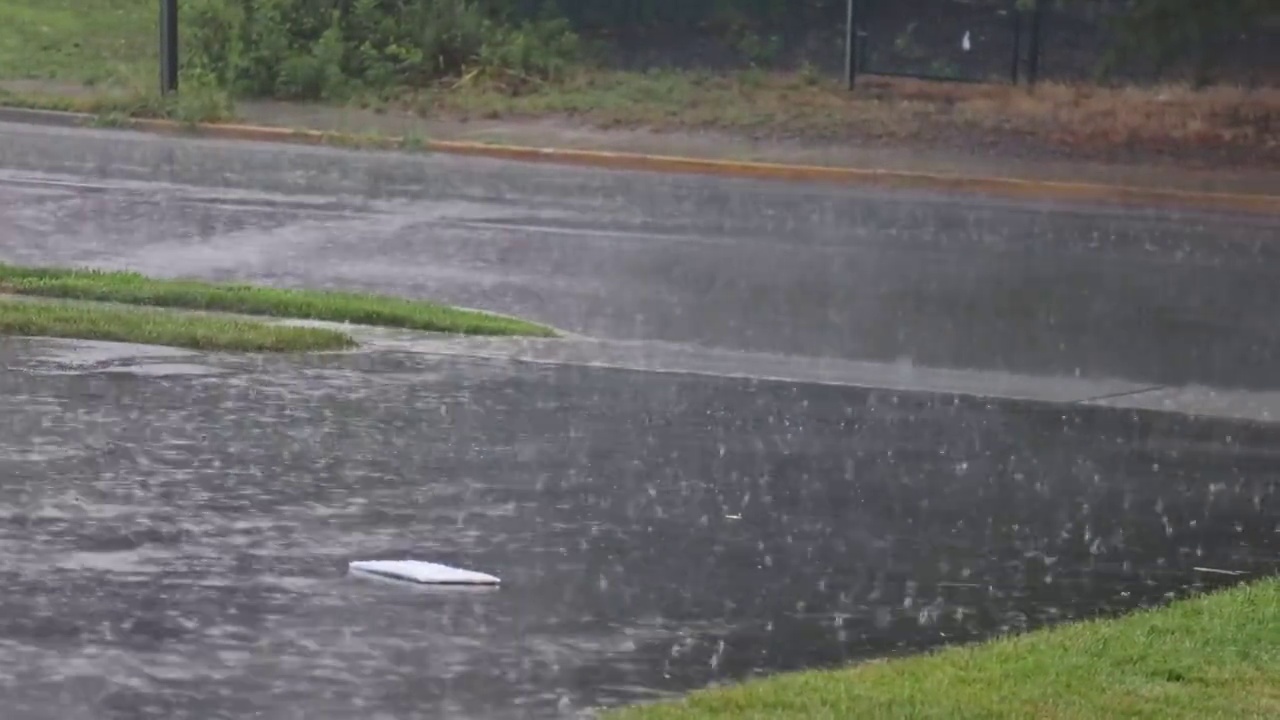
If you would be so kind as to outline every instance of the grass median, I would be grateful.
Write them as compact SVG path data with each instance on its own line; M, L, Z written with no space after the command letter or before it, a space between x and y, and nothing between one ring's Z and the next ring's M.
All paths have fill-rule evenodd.
M282 289L236 284L150 278L136 273L76 269L25 267L0 264L0 292L35 297L118 303L131 305L349 323L421 331L473 335L551 337L555 335L549 328L517 319L408 299L359 293Z
M922 656L864 664L841 670L800 673L696 694L681 702L629 708L605 716L605 720L803 720L882 718L1093 720L1103 718L1158 718L1165 720L1280 718L1280 581L1273 579L1118 618L1067 625L974 646L953 648Z
M0 298L0 335L63 338L149 344L211 351L278 352L330 351L351 348L356 344L348 335L334 330L270 325L266 323L207 315L187 314L159 309L72 303L35 302Z

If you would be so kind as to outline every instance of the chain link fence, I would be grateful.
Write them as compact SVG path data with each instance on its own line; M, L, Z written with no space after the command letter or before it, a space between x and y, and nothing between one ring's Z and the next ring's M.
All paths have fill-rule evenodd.
M1174 49L1171 57L1157 58L1138 52L1122 53L1125 37L1119 28L1132 0L1042 0L1038 3L1014 0L854 0L858 74L915 76L942 80L1018 82L1039 79L1078 81L1105 79L1136 83L1206 81L1246 84L1280 84L1280 17L1234 33L1206 34L1200 45ZM550 6L540 0L519 0L517 15L529 18L561 14L596 48L596 57L608 67L630 70L665 69L728 71L756 68L768 70L807 70L837 76L844 71L847 0L562 0Z
M958 81L1015 81L1023 74L1024 36L1029 15L1018 11L1013 0L932 0L928 3L885 0L863 0L860 14L856 12L859 27L858 72L879 75L899 75Z
M607 66L627 70L666 69L703 69L713 71L727 71L751 68L793 70L809 66L831 73L840 72L844 50L845 0L561 0L553 6L539 5L536 0L523 0L525 18L554 11L568 18L575 28L596 46L596 57Z

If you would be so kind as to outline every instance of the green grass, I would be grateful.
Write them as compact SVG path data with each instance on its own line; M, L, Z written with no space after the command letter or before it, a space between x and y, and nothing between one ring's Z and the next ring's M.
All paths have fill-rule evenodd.
M1154 720L1280 718L1280 581L1274 579L1116 619L1092 621L905 659L864 664L841 670L801 673L696 694L679 703L631 708L605 715L605 720L789 720L923 718L942 720L1094 720L1106 718L1150 718Z
M126 82L156 77L158 46L158 2L154 0L0 0L0 78L53 80L91 85Z
M218 284L187 280L154 279L136 273L52 268L21 267L0 263L0 292L48 298L119 303L123 304L340 322L454 334L551 337L555 334L548 328L520 320L407 299L358 293L278 289L236 284Z
M277 326L261 322L144 308L0 299L0 335L65 338L151 344L210 351L270 352L294 352L339 350L354 347L354 341L344 333L326 329Z
M158 73L158 2L154 0L0 0L0 83L0 105L96 114L104 125L123 124L124 118L168 118L185 122L217 122L234 119L234 105L229 94L195 78L184 76L182 92L168 99L160 96Z
M116 116L122 119L135 118L166 118L173 114L169 105L156 93L148 94L144 92L122 91L86 94L52 94L41 92L17 92L0 88L0 105L18 108L67 112L86 113L103 117Z

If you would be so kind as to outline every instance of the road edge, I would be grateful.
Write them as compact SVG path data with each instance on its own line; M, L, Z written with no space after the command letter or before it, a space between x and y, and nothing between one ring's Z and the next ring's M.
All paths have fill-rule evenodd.
M1203 192L1081 182L1032 180L1013 177L970 176L884 169L790 164L549 147L539 147L442 140L413 141L400 137L365 137L348 133L229 123L188 123L156 119L128 119L110 127L167 135L180 135L229 140L414 151L612 170L624 170L749 179L847 185L966 194L1022 200L1102 204L1135 207L1236 212L1264 215L1280 215L1280 195ZM41 110L0 106L0 121L66 127L94 126L98 121L95 114Z

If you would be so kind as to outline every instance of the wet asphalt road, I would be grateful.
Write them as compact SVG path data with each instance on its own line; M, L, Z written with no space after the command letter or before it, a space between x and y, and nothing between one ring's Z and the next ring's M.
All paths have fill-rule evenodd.
M0 693L12 718L554 718L755 674L890 654L1153 603L1203 586L1276 571L1280 425L954 395L905 387L892 390L386 352L299 358L178 357L208 373L166 376L88 352L8 339L0 352ZM727 352L778 354L1169 385L1275 389L1276 221L1014 205L928 196L522 166L0 127L0 259L30 263L85 263L165 274L384 290L518 313L597 337L694 344ZM455 563L500 575L506 584L492 593L425 592L346 577L346 560L409 556Z
M595 337L668 341L739 350L1091 378L1116 378L1149 384L1279 389L1280 326L1273 319L1280 297L1280 220L1092 208L1038 207L922 194L505 164L472 160L172 140L117 133L4 131L0 126L1 258L30 262L92 263L159 273L378 290L515 313ZM31 171L75 174L65 177L23 180ZM191 183L131 185L124 181L146 179Z
M1226 578L1194 567L1264 574L1276 570L1278 427L1196 421L1181 417L850 389L388 354L266 361L210 360L221 376L165 378L76 370L36 361L23 343L4 344L0 522L0 692L13 719L148 718L564 717L597 705L644 700L718 680L889 654L1153 603ZM344 576L350 558L424 557L496 573L506 584L494 592L424 592Z

